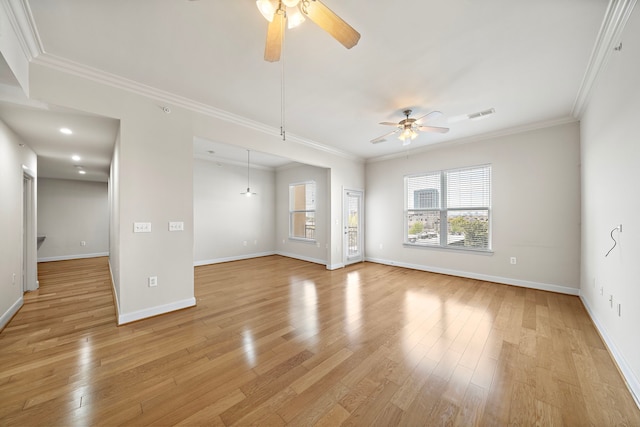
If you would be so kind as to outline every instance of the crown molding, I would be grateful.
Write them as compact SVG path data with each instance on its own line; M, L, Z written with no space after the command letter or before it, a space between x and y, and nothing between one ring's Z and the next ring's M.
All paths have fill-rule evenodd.
M2 5L10 22L16 36L20 44L20 47L27 61L30 61L44 53L44 49L35 25L32 13L29 5L26 0L2 0Z
M601 71L604 67L610 57L614 47L619 41L624 28L632 12L637 0L610 0L600 29L576 98L572 110L572 116L578 119L581 118L587 105L595 83Z
M432 144L411 150L386 155L367 159L366 164L394 159L437 149L446 148L458 145L468 144L485 140L498 138L521 133L577 122L577 119L573 117L563 117L557 119L542 121L495 131L479 135L475 135L455 140L441 142L436 144Z
M200 102L119 76L51 54L43 53L32 61L33 63L113 87L131 92L156 101L181 108L231 123L272 136L280 138L280 128L265 124ZM287 133L286 142L292 142L347 159L355 161L363 161L360 157L348 152L293 134Z

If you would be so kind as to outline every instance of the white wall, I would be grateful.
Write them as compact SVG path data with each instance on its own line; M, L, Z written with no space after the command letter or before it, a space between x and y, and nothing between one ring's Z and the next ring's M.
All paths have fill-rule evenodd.
M250 174L251 191L258 194L251 197L243 196L239 193L246 191L247 181L247 167L243 166L195 159L193 172L194 180L194 265L201 265L267 255L275 253L275 171L262 168L252 167Z
M23 165L29 168L31 175L37 176L37 159L35 153L27 146L19 146L24 143L6 125L0 118L0 237L0 301L0 328L1 330L22 305L23 299L23 236L24 223L23 212ZM28 269L35 269L35 240L33 246L33 265Z
M119 307L120 295L120 208L119 204L120 196L120 173L119 169L120 141L120 132L118 132L114 146L114 151L110 168L110 173L108 185L109 209L109 262L110 272L115 300L117 313L121 312Z
M185 118L185 112L175 107L170 115L163 113L156 103L134 97L126 109L122 111L119 167L120 263L120 298L121 322L127 322L177 309L195 305L193 278L193 159L191 146L192 138L189 121ZM152 224L152 233L133 233L134 222L148 222ZM172 221L184 222L184 231L169 232L167 224ZM148 277L157 276L158 286L153 288L148 286Z
M379 262L524 286L577 294L579 285L580 224L579 141L579 128L577 122L494 138L414 152L402 157L366 164L366 254L368 259ZM408 174L477 165L492 164L492 196L491 229L493 255L439 249L403 247L404 219L404 176ZM517 265L511 265L509 261L510 257L517 257Z
M38 235L47 237L38 250L38 262L108 255L109 247L109 219L108 190L107 183L99 182L64 180L60 179L45 179L41 178L38 182ZM85 241L85 246L81 246L81 241Z
M17 81L19 82L24 92L29 95L29 62L30 58L26 56L23 47L27 49L35 47L33 46L26 46L21 42L20 38L14 31L10 31L13 25L9 17L9 13L0 13L0 47L0 51L7 64L10 68ZM6 6L0 3L0 11ZM29 54L33 54L32 50Z
M118 222L117 250L112 256L117 260L112 269L117 294L120 324L195 305L193 277L193 164L192 145L193 137L191 119L185 110L175 107L169 115L165 113L156 101L132 92L116 88L41 65L31 64L31 95L50 103L115 118L120 119L120 135L117 156L117 175L113 181L112 208ZM133 233L133 222L151 222L152 233ZM168 232L169 221L183 221L186 229L181 232ZM156 275L158 282L157 287L148 287L148 279Z
M278 169L276 177L276 249L279 254L322 264L328 264L328 249L330 230L331 199L329 195L329 171L324 168L298 164L283 167ZM315 181L316 185L316 238L315 242L302 241L298 239L289 239L289 185L309 181ZM340 205L339 200L335 202Z
M59 68L46 66L46 61L33 61L30 67L30 90L33 97L54 104L115 118L120 120L120 136L114 157L117 175L111 177L111 214L117 216L117 246L110 249L110 260L121 323L128 322L194 305L194 276L193 173L194 163L192 145L194 137L232 144L242 141L245 148L285 157L297 162L316 165L331 171L331 186L329 247L337 249L324 257L332 267L340 263L342 242L341 188L360 188L364 187L364 166L359 161L300 143L282 141L276 132L272 134L248 125L216 116L200 106L132 82L126 82L119 89L118 78L110 76L109 84L99 83L99 75L91 74L81 78L82 70L73 69L68 74ZM152 233L133 233L133 222L152 222ZM184 221L185 232L168 232L168 221ZM149 276L158 276L158 286L152 288L147 285ZM163 112L162 105L171 105L171 115Z
M637 338L640 321L640 241L640 223L637 216L640 211L640 198L637 184L640 180L640 129L637 124L640 111L640 86L637 79L640 74L640 11L636 8L629 20L622 35L623 49L619 52L613 52L605 69L601 72L581 122L582 182L583 189L582 208L582 254L581 295L601 333L605 338L635 394L636 400L640 403L640 342ZM618 244L606 259L605 255L614 243L610 237L611 229L623 224L622 232L613 231ZM617 310L618 303L622 305L620 315ZM613 295L613 308L608 301Z

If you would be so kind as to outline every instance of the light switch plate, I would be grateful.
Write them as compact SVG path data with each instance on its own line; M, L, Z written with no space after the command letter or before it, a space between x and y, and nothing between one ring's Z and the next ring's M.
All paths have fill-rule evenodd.
M147 232L150 233L151 231L151 223L147 222L135 222L134 225L134 233L143 233Z
M173 221L169 222L169 231L184 231L184 222L180 221Z

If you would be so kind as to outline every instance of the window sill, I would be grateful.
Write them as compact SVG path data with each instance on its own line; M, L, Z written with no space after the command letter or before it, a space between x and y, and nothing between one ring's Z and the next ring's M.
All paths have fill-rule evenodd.
M494 251L489 249L467 249L459 247L453 247L433 246L418 244L404 242L403 247L407 248L411 248L433 250L440 250L448 252L458 252L470 254L474 254L488 256L492 256L494 253Z

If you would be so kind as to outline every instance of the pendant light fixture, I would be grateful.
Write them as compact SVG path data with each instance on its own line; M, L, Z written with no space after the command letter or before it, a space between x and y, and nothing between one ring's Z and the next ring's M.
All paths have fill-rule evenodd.
M243 192L239 194L244 195L247 197L250 197L258 194L255 193L250 191L250 150L247 150L247 187L246 192Z

